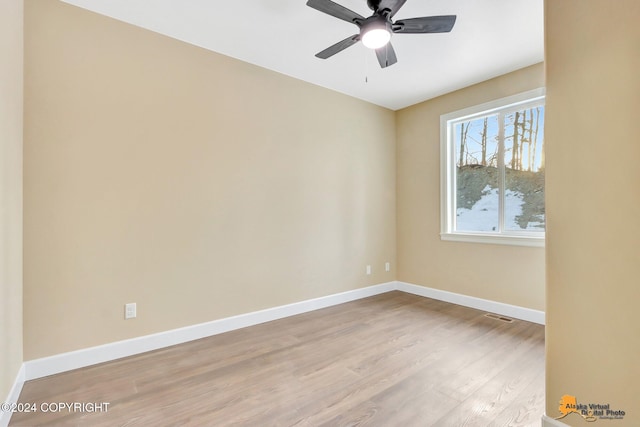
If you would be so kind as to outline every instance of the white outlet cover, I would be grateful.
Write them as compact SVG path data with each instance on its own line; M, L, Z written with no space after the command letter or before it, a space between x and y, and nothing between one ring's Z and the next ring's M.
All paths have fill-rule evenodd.
M136 303L127 303L129 304L125 304L125 319L129 319L134 318L137 316L137 310Z

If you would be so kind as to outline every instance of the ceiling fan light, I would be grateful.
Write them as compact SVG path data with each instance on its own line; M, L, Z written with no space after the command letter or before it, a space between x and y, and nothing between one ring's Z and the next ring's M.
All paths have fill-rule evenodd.
M389 42L391 37L391 33L385 28L374 28L365 32L362 36L362 43L368 48L372 49L376 49L380 48L384 46Z

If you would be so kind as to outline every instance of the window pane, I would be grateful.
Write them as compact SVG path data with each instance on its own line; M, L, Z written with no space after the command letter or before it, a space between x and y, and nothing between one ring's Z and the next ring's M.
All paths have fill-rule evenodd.
M493 115L464 122L454 125L456 157L456 224L455 229L459 231L499 231L499 213L498 175L497 171L498 161L498 115Z
M505 192L505 229L509 231L536 231L541 232L545 230L544 187L544 106L520 110L505 114Z

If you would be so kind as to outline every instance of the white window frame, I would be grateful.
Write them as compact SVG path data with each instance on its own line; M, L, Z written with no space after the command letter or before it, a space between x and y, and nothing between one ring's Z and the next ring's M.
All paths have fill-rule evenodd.
M456 123L495 113L503 112L521 106L526 108L531 104L542 103L544 106L545 88L536 89L442 115L440 119L441 157L440 181L441 185L441 240L453 241L543 247L545 242L545 232L523 232L513 231L491 232L479 232L459 231L455 230L456 213L456 166L454 134L452 130ZM503 212L500 212L500 228L503 229Z

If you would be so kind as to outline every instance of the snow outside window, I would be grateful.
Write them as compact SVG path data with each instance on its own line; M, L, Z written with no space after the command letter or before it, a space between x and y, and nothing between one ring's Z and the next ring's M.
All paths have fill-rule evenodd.
M544 193L545 181L544 137L544 88L506 98L441 116L441 194L442 240L539 246L544 246L545 218Z

